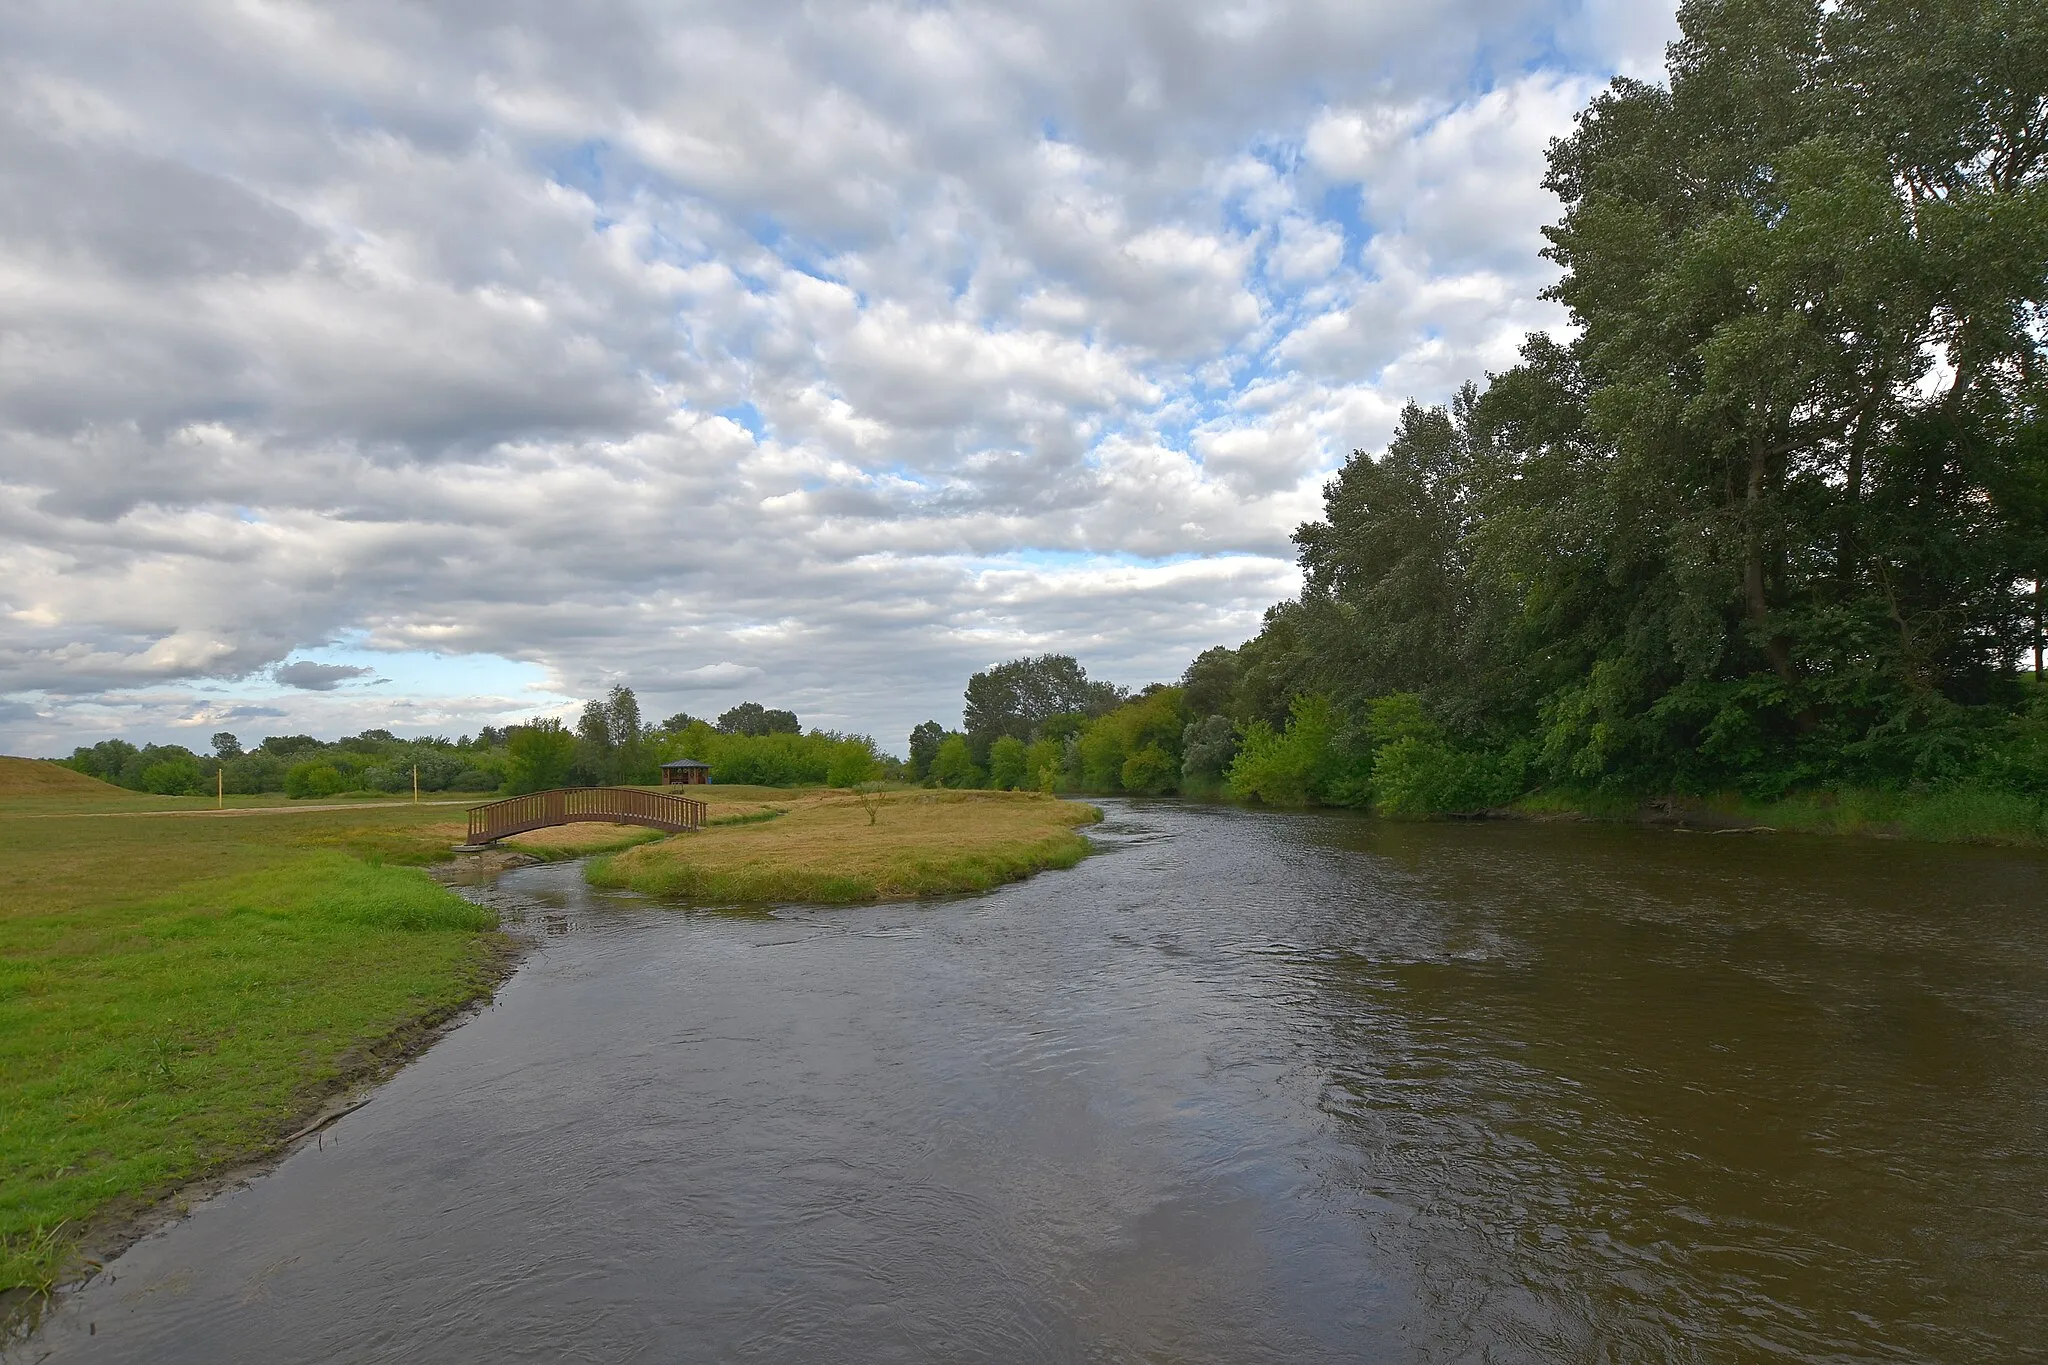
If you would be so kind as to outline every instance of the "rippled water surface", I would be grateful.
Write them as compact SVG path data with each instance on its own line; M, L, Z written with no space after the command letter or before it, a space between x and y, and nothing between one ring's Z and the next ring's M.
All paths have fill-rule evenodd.
M1101 857L984 897L906 906L716 916L587 891L574 865L524 869L500 882L542 942L496 1003L279 1169L134 1249L59 1310L21 1358L56 1361L953 1360L2048 1360L2048 862L2030 854L1777 837L1683 835L1571 826L1411 825L1161 804L1111 807Z

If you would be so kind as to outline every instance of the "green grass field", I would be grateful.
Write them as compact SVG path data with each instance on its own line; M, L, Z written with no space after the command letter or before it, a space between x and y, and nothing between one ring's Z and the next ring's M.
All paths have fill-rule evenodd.
M146 1207L187 1180L267 1151L339 1082L365 1072L420 1025L490 991L501 970L493 917L428 878L417 866L443 857L461 830L459 809L382 801L330 812L287 807L225 815L193 814L212 802L126 793L48 764L0 758L0 1126L0 1289L46 1288L94 1227Z

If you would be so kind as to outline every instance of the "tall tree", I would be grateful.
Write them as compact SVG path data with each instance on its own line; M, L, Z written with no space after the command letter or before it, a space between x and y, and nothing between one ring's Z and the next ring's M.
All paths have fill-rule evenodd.
M755 702L746 702L731 708L719 717L715 727L725 733L753 736L781 733L796 734L802 730L797 716L792 711L766 708Z
M1063 714L1101 715L1121 703L1125 693L1111 683L1089 679L1083 666L1071 655L1047 654L1013 660L972 675L965 690L963 723L970 750L976 763L986 763L992 742L1005 735L1029 742L1046 719Z
M910 776L913 781L922 781L930 775L932 765L946 737L946 730L936 721L927 721L916 726L909 736L908 745Z

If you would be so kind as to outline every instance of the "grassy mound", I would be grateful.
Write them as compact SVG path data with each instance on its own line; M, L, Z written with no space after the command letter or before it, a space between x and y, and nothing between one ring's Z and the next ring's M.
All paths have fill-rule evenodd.
M872 813L856 797L841 793L813 793L790 803L783 816L765 822L719 825L594 862L587 873L593 884L708 902L792 901L845 903L983 890L1050 868L1070 867L1087 854L1090 845L1074 828L1101 819L1096 808L1032 793L904 791L880 796Z
M53 761L0 756L0 798L44 798L53 797L83 800L132 801L137 794L64 767Z

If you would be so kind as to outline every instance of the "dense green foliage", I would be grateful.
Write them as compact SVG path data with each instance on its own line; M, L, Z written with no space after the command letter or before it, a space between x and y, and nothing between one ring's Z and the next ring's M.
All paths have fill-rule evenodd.
M1222 767L1215 764L1205 780L1183 776L1183 744L1191 719L1181 687L1153 684L1134 696L1112 684L1091 679L1072 656L1046 655L1009 661L971 677L963 701L969 730L951 733L932 721L913 730L905 776L938 787L1151 794L1220 788ZM1233 752L1234 734L1227 719L1219 723Z
M567 784L577 757L577 739L557 719L544 718L512 730L507 741L506 792L520 794L547 790Z
M606 698L586 703L573 740L566 780L571 785L651 784L660 781L660 764L682 758L707 762L714 783L769 786L827 785L849 787L883 775L889 764L869 737L814 730L804 733L794 713L746 702L725 712L715 725L680 713L656 726L643 725L633 690L616 685ZM539 790L515 785L512 790Z
M733 707L721 715L714 728L724 733L748 736L759 736L775 734L801 734L802 729L799 719L793 712L785 709L771 709L754 702L746 702ZM685 727L670 725L671 730Z
M1089 679L1079 661L1067 655L1047 654L1008 662L970 676L964 695L963 728L975 764L987 764L995 742L1006 737L1025 743L1052 717L1063 715L1099 716L1126 700L1123 691L1110 683Z
M506 774L505 732L488 729L478 736L453 741L436 737L402 740L378 728L328 743L306 736L274 736L245 752L234 735L223 732L212 737L213 753L200 756L179 745L135 745L117 738L75 750L66 763L77 771L129 789L165 795L214 794L217 780L229 796L281 792L295 797L332 795L344 791L410 792L416 767L422 792L489 792L501 787Z
M845 788L882 776L888 763L869 737L815 730L804 733L729 734L697 721L677 734L661 736L652 747L657 762L686 757L710 763L713 782L781 787L822 784Z
M1246 728L1232 784L1267 799L1373 801L1391 810L1472 809L1543 786L1643 793L1971 784L2048 798L2047 714L2024 674L2038 663L2042 577L2048 576L2048 415L2043 414L2048 228L2048 18L2038 6L1869 0L1830 8L1773 0L1686 4L1666 87L1618 80L1551 151L1549 184L1567 208L1548 236L1579 336L1569 345L1531 337L1518 367L1465 390L1449 410L1410 406L1384 455L1356 455L1326 487L1324 518L1296 533L1306 585L1243 650L1197 659L1189 687Z
M170 795L213 794L218 774L230 796L280 792L295 799L359 792L411 792L416 769L421 792L524 793L568 785L656 784L661 762L684 757L709 762L714 782L774 786L814 785L850 786L894 773L895 765L865 736L801 730L794 713L747 702L725 713L716 726L682 714L654 727L643 723L634 690L616 685L605 698L586 703L573 730L552 716L454 741L433 737L404 741L381 729L326 743L308 736L275 736L246 751L232 733L212 736L213 754L199 756L180 746L137 746L118 738L75 750L65 764L83 773L134 790Z

